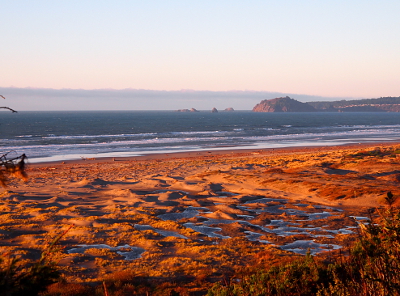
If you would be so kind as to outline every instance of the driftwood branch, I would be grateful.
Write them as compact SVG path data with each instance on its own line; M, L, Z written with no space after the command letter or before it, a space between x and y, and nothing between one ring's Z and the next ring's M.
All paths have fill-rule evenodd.
M1 155L0 156L0 186L5 187L6 187L7 175L13 175L18 177L24 180L25 181L27 180L27 176L25 172L25 162L26 156L27 155L23 154L17 157L11 158L7 158L7 156L11 151ZM17 111L11 108L7 107L0 107L0 109L6 109L12 111L13 113L17 113ZM0 96L1 98L5 99L5 97L1 95Z
M16 177L23 179L26 182L28 178L27 175L25 171L25 164L26 166L25 159L27 158L25 154L23 154L17 157L11 158L7 158L8 153L13 152L14 151L11 151L7 153L0 156L0 186L5 187L7 187L6 183L7 181L7 176L9 175L13 175Z
M13 113L17 113L17 111L11 108L7 107L0 107L0 109L7 109L13 112ZM6 98L2 95L0 95L1 98L5 99Z
M17 111L8 107L0 107L0 109L7 109L13 112L13 113L17 113Z

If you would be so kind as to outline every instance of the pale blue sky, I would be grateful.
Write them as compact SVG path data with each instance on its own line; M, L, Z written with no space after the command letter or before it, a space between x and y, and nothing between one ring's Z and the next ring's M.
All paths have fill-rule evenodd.
M1 16L0 37L0 87L72 89L115 89L178 90L185 89L218 91L247 90L333 97L361 97L400 96L400 1L337 0L333 1L257 0L237 1L233 0L193 1L189 0L103 1L99 0L61 1L53 0L43 1L1 0L0 5Z

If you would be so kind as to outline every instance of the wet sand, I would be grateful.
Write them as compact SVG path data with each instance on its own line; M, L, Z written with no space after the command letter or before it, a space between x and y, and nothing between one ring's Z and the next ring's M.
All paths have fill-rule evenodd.
M357 236L357 224L365 220L371 210L384 206L384 199L388 190L398 197L400 174L400 143L383 143L328 147L212 151L149 155L131 158L88 159L52 163L30 164L27 170L29 180L25 183L17 179L9 179L8 188L0 190L0 253L11 252L24 259L38 258L42 250L58 235L74 224L60 242L62 248L56 257L66 280L72 282L87 282L98 281L112 273L129 270L139 275L156 278L189 275L195 278L216 277L237 266L248 264L266 252L279 255L304 254L309 248L313 254L321 254L344 247Z

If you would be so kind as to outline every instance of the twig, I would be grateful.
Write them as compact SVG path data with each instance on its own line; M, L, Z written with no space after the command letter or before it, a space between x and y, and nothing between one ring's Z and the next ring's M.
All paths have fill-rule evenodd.
M7 109L13 112L13 113L17 113L17 111L8 107L0 107L2 109ZM0 97L2 97L3 99L7 99L2 95L0 95Z
M7 107L0 107L2 109L7 109L13 112L13 113L17 113L17 111L11 108Z
M106 285L106 284L103 280L103 285L105 296L109 296Z
M74 224L73 224L64 231L64 232L57 236L42 254L41 259L40 257L39 263L42 263L47 256L52 252L54 247L60 240L71 228L75 226Z

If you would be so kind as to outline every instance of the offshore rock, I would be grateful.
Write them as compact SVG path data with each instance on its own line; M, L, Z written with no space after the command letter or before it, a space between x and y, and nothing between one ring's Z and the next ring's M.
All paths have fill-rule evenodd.
M268 100L263 100L253 108L253 112L315 112L317 109L306 103L302 103L287 96Z
M191 110L187 109L180 109L176 111L178 112L201 112L194 108L189 109Z
M231 112L235 110L231 107L224 109L224 111L229 112Z
M210 111L213 113L218 113L218 111L215 107Z

